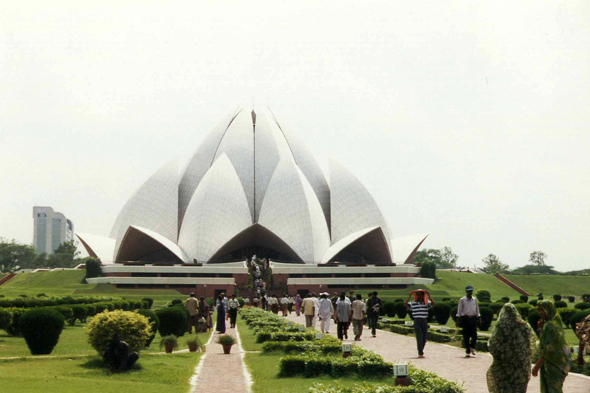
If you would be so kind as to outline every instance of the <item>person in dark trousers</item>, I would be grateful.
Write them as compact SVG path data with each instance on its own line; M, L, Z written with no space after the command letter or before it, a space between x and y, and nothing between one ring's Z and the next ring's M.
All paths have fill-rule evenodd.
M466 296L460 299L456 316L457 316L457 321L456 323L457 327L461 327L463 332L463 344L466 350L466 356L468 359L471 355L475 356L475 350L477 338L477 328L481 323L481 319L477 300L473 296L474 287L470 285L465 288Z
M375 290L372 295L372 297L368 300L367 305L367 313L369 321L369 325L371 329L373 337L376 337L376 333L377 323L380 313L381 309L383 308L383 304L381 300L378 296L378 294Z
M230 328L235 328L239 306L239 302L236 298L235 294L233 294L228 302L227 308L228 308L230 323Z
M429 309L434 306L435 302L427 290L419 290L411 291L406 302L407 305L412 314L419 358L424 358L424 348L427 341L428 327L428 323L427 321ZM410 299L413 294L414 301L410 302Z
M342 292L340 296L340 300L337 304L336 311L335 313L337 318L337 329L338 339L343 340L343 338L349 339L347 334L349 325L351 318L352 312L350 303L346 301L346 297L345 292Z

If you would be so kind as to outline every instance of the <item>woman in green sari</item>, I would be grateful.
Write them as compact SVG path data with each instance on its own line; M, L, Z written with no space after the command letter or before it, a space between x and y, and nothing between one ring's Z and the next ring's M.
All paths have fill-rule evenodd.
M487 373L487 381L489 392L494 393L510 392L517 393L525 393L530 379L532 357L536 343L534 337L534 333L527 322L523 320L513 304L507 303L502 308L488 344L489 350L494 359L492 364Z
M563 383L569 371L569 365L570 351L565 339L563 328L560 319L556 319L557 312L554 303L545 299L539 305L540 320L541 329L539 351L539 359L536 363L532 371L533 376L537 376L540 370L540 384L542 393L555 393L562 392Z

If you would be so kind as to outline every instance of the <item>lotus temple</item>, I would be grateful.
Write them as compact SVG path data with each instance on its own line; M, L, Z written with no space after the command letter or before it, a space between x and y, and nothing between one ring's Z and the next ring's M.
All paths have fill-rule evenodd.
M268 260L272 273L272 292L340 291L358 288L402 288L412 284L428 284L433 280L417 277L419 269L410 262L427 235L419 235L396 238L370 193L350 171L335 161L329 162L329 182L316 160L296 133L278 121L269 108L239 108L208 133L188 162L173 161L162 167L141 185L123 206L108 237L82 233L76 234L88 254L102 261L102 277L87 279L94 283L106 283L125 288L173 288L185 293L195 292L199 296L212 296L220 292L231 293L247 290L249 272L246 261L254 256Z

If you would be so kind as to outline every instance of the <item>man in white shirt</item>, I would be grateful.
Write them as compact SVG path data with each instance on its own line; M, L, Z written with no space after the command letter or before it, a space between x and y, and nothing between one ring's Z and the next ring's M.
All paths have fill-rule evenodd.
M312 293L312 298L315 304L315 312L314 317L312 321L312 326L315 330L316 326L316 323L318 319L319 313L319 300L316 296L315 293Z
M333 305L330 299L328 299L328 293L322 293L319 300L319 310L320 326L320 330L324 333L329 333L330 321L331 318L334 313Z
M285 294L281 299L280 301L281 305L281 310L285 318L287 315L287 310L289 302L289 300L288 295Z
M456 316L457 316L456 326L462 328L463 334L463 341L466 351L466 358L476 354L475 349L477 338L477 328L478 324L481 324L481 320L478 303L476 298L472 298L474 287L470 285L465 288L466 296L460 299Z

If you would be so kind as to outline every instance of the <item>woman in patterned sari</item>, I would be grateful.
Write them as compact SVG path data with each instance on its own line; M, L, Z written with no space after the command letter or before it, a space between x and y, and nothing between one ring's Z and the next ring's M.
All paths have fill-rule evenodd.
M539 312L541 316L541 321L542 329L540 337L539 352L539 358L532 370L532 375L536 377L540 373L540 377L541 393L555 393L562 392L562 387L569 370L569 357L570 353L569 348L566 342L561 320L556 318L557 313L554 303L548 300L544 300L539 305Z
M488 343L489 350L494 359L492 364L487 373L487 381L489 392L496 393L508 392L521 393L526 392L531 373L530 368L532 355L535 347L534 333L527 323L523 320L513 304L506 303L500 312L491 337Z

